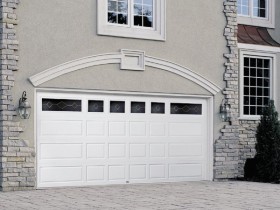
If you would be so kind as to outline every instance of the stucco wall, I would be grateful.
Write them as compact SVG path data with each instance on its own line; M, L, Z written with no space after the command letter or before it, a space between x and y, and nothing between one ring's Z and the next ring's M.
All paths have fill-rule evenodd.
M20 44L19 55L19 72L15 75L17 81L13 90L15 100L21 96L22 90L26 90L30 101L34 102L34 88L28 80L29 77L57 65L76 59L87 56L112 52L117 52L121 49L135 49L145 51L147 55L164 59L180 64L198 73L222 88L224 87L223 75L224 63L223 53L228 51L223 33L226 22L224 17L222 1L202 0L191 1L179 0L167 0L166 6L167 14L166 22L167 28L167 41L157 41L125 38L105 36L97 36L96 31L97 17L95 0L22 0L17 11L19 23L17 27L17 36ZM127 90L153 92L183 93L188 94L209 95L209 93L193 83L170 73L150 68L145 72L139 73L129 71L123 72L119 71L115 65L107 65L83 70L57 78L42 85L42 87L59 87L81 89L96 89ZM21 121L25 129L23 137L34 141L34 112L30 120ZM218 115L218 107L220 103L220 97L217 97L215 103L215 121L219 122ZM218 128L215 128L215 136L218 136Z
M269 32L274 39L279 43L280 43L280 11L279 13L280 9L280 2L279 0L275 0L275 28L273 29L269 29Z

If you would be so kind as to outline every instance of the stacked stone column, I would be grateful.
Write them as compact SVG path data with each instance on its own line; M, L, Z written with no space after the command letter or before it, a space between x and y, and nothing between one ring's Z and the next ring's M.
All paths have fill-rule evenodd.
M226 26L224 31L224 35L227 41L228 53L223 54L226 59L225 66L224 80L226 83L226 87L223 91L224 96L226 104L230 105L231 118L229 123L221 130L221 135L219 139L215 141L214 150L214 179L227 179L236 178L239 174L239 147L240 149L239 140L239 122L238 118L239 114L238 81L238 58L237 35L237 0L224 0L224 11L226 19Z
M15 11L19 3L19 0L1 0L1 6L0 10L1 14L1 37L0 41L1 47L1 68L0 73L1 77L0 86L1 97L0 104L0 190L5 191L33 189L35 185L34 152L34 148L30 148L27 140L20 139L20 133L23 131L19 122L15 119L18 119L16 109L18 105L18 99L13 100L12 93L12 89L14 86L15 78L15 74L19 71L18 66L18 58L19 60L18 52L19 42L17 41L15 28L17 24L17 17Z

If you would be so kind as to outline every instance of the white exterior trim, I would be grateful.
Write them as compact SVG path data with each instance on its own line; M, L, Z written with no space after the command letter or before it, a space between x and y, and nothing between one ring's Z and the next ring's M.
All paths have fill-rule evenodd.
M121 64L122 59L121 59L123 55L120 53L110 53L108 54L96 55L82 58L65 63L46 70L30 77L29 79L32 84L36 87L41 84L55 78L65 74L85 68L89 67L94 66L109 64ZM221 88L216 85L202 76L194 72L187 68L175 63L157 58L145 56L145 65L151 67L167 71L181 76L199 85L214 95L221 91Z
M253 7L253 1L251 0L249 2L249 16L239 15L238 15L237 19L239 24L250 25L263 27L270 28L275 28L275 0L267 0L267 8L266 13L267 11L268 17L266 18L261 18L255 17L254 18L252 9Z
M107 18L107 0L97 0L97 33L100 35L116 36L121 37L125 37L143 39L157 40L164 41L166 40L166 0L155 0L154 7L155 5L154 16L154 27L152 28L133 27L131 22L132 17L130 17L133 13L133 9L128 9L128 25L112 24L108 23Z
M243 83L244 83L243 79L244 75L243 68L244 64L243 61L243 57L247 55L248 56L253 56L265 58L264 57L270 58L272 62L271 65L271 72L270 79L271 77L270 91L271 99L275 100L277 95L276 90L276 77L277 79L276 72L277 67L276 64L276 53L274 53L267 51L256 51L250 50L240 49L239 69L240 73L240 88L239 86L240 101L239 105L240 111L240 115L239 119L242 120L259 120L261 116L257 115L243 115L244 102L243 99ZM275 101L275 105L277 108L277 101Z
M262 51L262 52L264 51L270 53L277 53L279 52L280 54L280 47L276 47L268 46L260 45L250 44L238 43L238 48L242 50L247 50L258 51Z

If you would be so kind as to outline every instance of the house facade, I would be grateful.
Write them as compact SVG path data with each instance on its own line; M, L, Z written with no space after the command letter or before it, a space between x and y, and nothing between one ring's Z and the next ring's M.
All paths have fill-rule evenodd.
M255 131L261 111L269 99L274 99L279 110L277 68L280 64L280 19L279 15L280 3L273 0L248 1L227 0L223 1L149 0L78 0L72 1L44 0L1 0L1 135L1 190L24 190L50 187L73 186L190 181L231 179L242 177L245 159L255 155ZM225 118L221 119L221 106L225 108Z

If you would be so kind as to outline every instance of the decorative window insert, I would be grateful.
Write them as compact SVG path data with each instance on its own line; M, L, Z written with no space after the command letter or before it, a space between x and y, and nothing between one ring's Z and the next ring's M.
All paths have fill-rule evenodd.
M251 25L264 27L273 28L275 27L275 0L238 0L238 23L247 25Z
M164 103L160 103L152 102L151 105L151 113L154 114L164 114L165 112L165 105Z
M131 113L145 113L145 102L131 102Z
M59 99L53 99L43 98L42 101L42 111L66 111L77 112L81 112L82 107L81 104L82 104L81 100L77 100Z
M197 104L181 103L171 103L170 112L172 114L180 114L197 115L201 115L202 113L202 104Z
M255 53L251 52L247 54L242 52L240 58L240 71L241 75L240 82L240 93L241 105L240 109L241 117L255 117L259 118L262 113L263 108L268 105L269 100L273 98L273 89L272 91L273 83L273 70L275 59L274 55Z
M98 6L97 10L98 16L98 35L105 35L125 37L148 39L159 40L165 40L165 0L98 0Z
M125 102L123 101L110 101L110 113L125 113Z
M89 100L88 103L88 112L103 112L104 110L104 102L100 100Z

